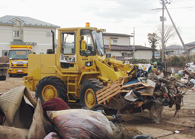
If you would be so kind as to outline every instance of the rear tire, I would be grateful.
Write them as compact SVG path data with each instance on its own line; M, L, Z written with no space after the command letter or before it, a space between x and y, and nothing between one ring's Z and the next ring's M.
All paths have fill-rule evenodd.
M38 98L38 96L43 104L44 102L53 98L60 98L66 102L68 101L66 87L64 83L61 79L54 76L49 76L47 77L43 77L45 78L41 79L37 85L35 90L36 94L36 98Z
M2 81L6 80L6 76L0 76L0 80Z
M9 77L12 77L12 74L9 74Z
M82 85L80 91L80 103L82 107L86 107L90 109L92 107L96 104L97 104L96 92L101 89L104 88L103 83L102 83L98 80L94 78L93 78L86 80Z

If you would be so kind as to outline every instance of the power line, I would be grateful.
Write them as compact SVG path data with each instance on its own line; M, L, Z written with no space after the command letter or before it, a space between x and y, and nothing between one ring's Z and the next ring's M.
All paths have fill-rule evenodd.
M5 6L1 8L0 9L1 11L3 9L14 5L25 1L26 0L20 0L19 2L13 3L9 5Z

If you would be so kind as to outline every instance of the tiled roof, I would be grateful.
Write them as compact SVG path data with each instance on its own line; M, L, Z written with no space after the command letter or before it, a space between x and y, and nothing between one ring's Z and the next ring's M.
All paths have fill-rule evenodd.
M114 45L111 45L111 51L133 51L132 46L120 46L116 45L118 46ZM109 49L109 45L105 45L105 49Z
M111 45L111 51L133 51L133 46L132 45L128 46L116 45ZM138 45L135 45L135 51L138 50L152 50L152 48L142 46ZM109 45L105 45L105 49L109 49Z
M195 41L193 42L191 42L184 45L188 46L195 46Z
M14 40L10 42L13 46L14 44L17 45L27 45L28 44L34 46L38 44L35 42L23 42L22 40L18 39L14 39Z
M133 37L133 35L124 34L116 33L105 33L104 31L103 36L110 36L123 37Z
M49 23L39 20L29 17L22 16L18 16L6 15L7 16L0 17L0 24L13 25L14 25L14 20L16 19L20 21L23 25L24 26L32 26L47 27L57 28L61 27L50 23Z
M168 46L164 49L167 50L184 50L183 46L177 45L171 45L169 46Z
M195 48L195 46L192 46L186 49L190 50Z

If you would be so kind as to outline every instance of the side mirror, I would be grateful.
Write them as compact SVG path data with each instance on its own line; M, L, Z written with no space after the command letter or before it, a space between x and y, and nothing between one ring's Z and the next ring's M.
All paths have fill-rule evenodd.
M81 48L82 52L83 50L87 50L87 44L85 40L82 40L81 44Z

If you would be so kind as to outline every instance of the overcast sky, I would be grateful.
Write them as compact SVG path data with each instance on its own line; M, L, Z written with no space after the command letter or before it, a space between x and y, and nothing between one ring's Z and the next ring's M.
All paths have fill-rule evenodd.
M92 27L102 28L106 29L106 32L112 33L116 33L129 34L133 33L133 28L135 28L135 44L149 47L147 36L148 33L156 32L156 27L161 24L160 17L162 14L161 8L162 6L160 0L0 0L0 17L7 15L26 16L30 17L50 23L57 25L64 28L69 27L80 27L85 26L85 22L90 22ZM195 41L195 0L171 0L171 3L166 5L168 8L173 20L178 28L179 26L179 31L184 43L189 43ZM170 40L167 45L177 44L178 45L182 45L180 41L176 35L175 37ZM170 25L171 22L165 10L165 16L167 20L165 21L165 25ZM133 44L133 38L130 43Z

